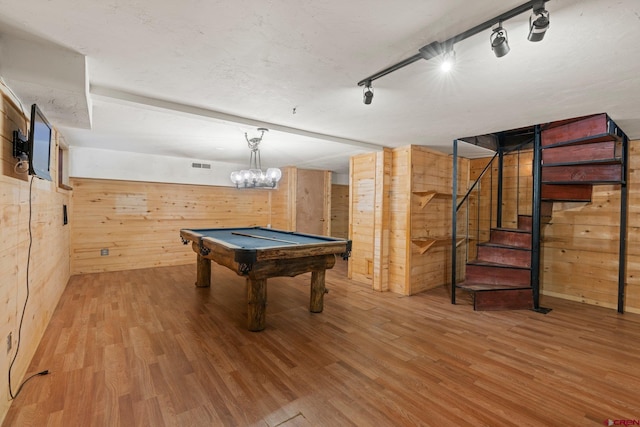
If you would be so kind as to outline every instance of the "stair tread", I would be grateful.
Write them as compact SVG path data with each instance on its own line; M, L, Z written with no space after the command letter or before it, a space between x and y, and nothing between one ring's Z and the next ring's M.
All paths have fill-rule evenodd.
M495 284L475 282L465 282L467 281L456 284L458 288L474 291L511 290L515 290L532 289L531 286L516 285L502 284Z
M541 167L550 167L571 166L594 165L602 165L621 164L624 160L621 158L607 158L605 159L598 159L577 161L551 162L544 163Z
M473 260L466 263L469 265L486 266L491 267L508 268L522 270L530 270L530 267L526 267L516 266L509 264L507 264L492 262L477 260Z
M513 228L495 227L491 229L493 230L507 232L511 232L525 234L532 234L530 230L521 229Z
M531 248L526 248L526 247L497 243L488 241L488 242L477 243L479 244L476 246L481 246L497 248L511 249L525 251L531 252Z
M545 184L564 184L562 185L581 184L601 185L610 184L622 184L626 182L620 179L616 179L604 180L606 179L594 180L577 181L559 180L543 180L542 183Z
M542 198L541 201L552 202L591 202L591 199L587 199L585 198L581 199L573 198L575 199L565 198Z

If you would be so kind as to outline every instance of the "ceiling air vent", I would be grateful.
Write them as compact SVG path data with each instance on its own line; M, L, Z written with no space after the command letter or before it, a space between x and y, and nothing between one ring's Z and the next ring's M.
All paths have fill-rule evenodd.
M203 163L194 163L196 162L192 163L192 168L209 169L211 169L211 164Z

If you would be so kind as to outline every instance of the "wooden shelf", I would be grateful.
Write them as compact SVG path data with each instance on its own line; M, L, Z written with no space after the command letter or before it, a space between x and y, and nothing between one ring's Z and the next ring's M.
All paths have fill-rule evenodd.
M436 237L413 238L411 239L412 243L418 246L418 250L420 254L424 254L433 247L444 246L452 243L452 238L447 236L440 236ZM465 240L465 238L458 238L456 242L456 247L460 246Z
M436 199L447 199L451 200L453 196L449 193L442 193L434 191L423 191L425 192L417 191L412 192L417 198L421 209L425 207L431 200Z

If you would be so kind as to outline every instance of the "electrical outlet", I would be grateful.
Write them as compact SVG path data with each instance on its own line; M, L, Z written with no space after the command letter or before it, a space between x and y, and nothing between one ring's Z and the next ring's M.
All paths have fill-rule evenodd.
M7 353L9 353L11 351L12 347L12 333L10 332L7 337Z

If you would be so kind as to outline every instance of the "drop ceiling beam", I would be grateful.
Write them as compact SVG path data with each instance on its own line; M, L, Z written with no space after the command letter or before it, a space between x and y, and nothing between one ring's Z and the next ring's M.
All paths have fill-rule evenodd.
M110 102L118 102L130 105L161 111L168 111L177 114L192 116L257 127L263 127L272 130L312 138L378 151L386 147L377 144L334 136L257 120L190 105L140 95L103 86L91 85L90 92L93 98L100 99Z

